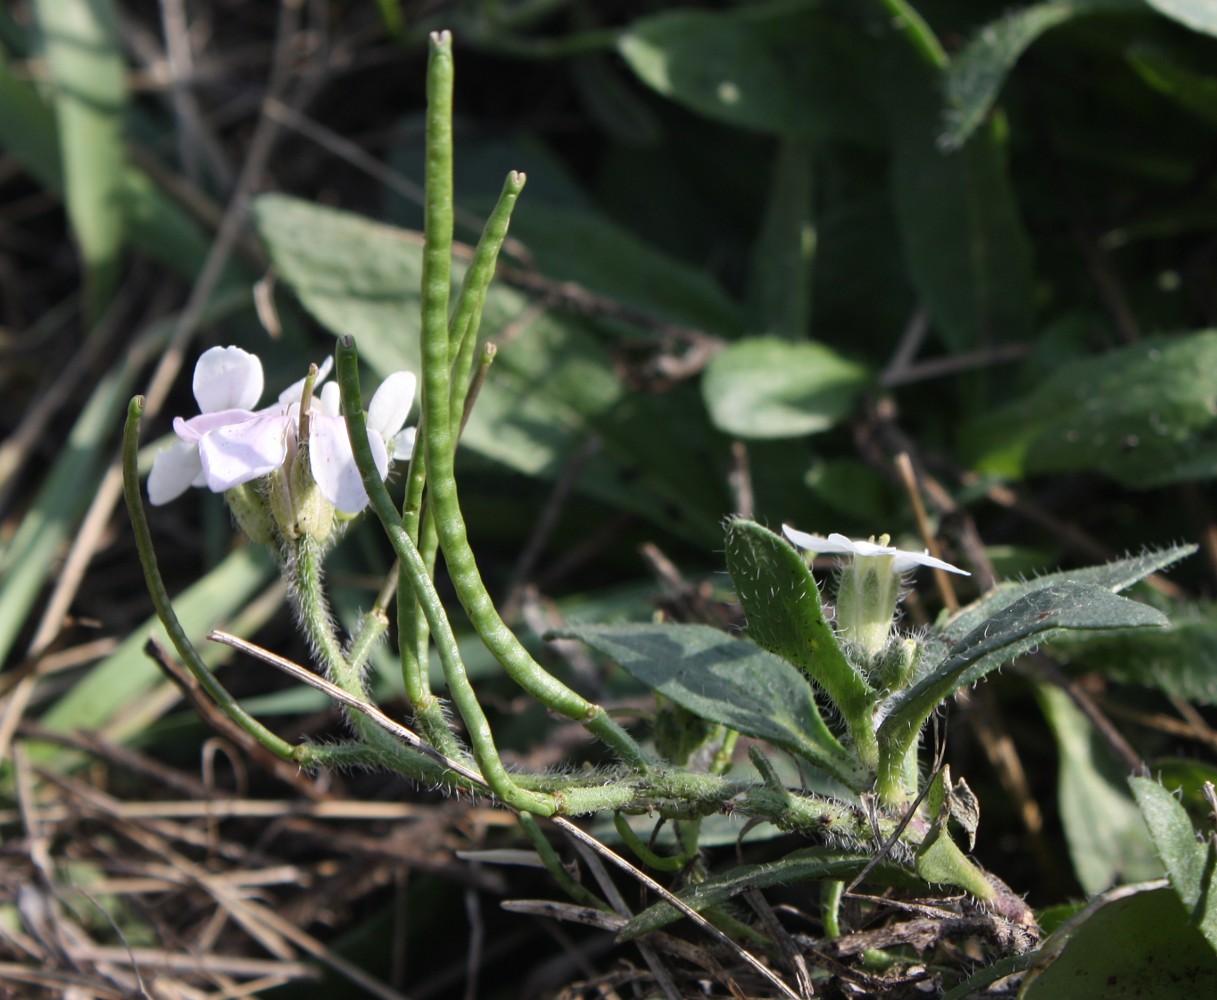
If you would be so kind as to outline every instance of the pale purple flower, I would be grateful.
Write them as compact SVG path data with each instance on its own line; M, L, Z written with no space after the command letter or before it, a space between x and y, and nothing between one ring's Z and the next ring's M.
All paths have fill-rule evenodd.
M236 347L216 348L202 354L194 372L194 393L202 412L192 419L175 418L174 429L181 440L156 456L148 484L151 503L164 504L192 486L205 486L218 494L281 469L297 451L304 378L281 392L276 403L261 410L252 410L264 388L260 359ZM322 495L341 512L353 515L368 503L340 412L340 390L334 383L322 384L333 362L328 358L318 371L308 417L310 471ZM368 414L369 441L377 469L384 479L391 460L411 457L415 430L402 430L413 401L417 380L411 372L390 374L372 397Z

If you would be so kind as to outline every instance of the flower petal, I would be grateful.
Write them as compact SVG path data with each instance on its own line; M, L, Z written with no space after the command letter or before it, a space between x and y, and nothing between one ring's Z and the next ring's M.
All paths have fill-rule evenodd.
M188 419L178 417L174 418L173 425L174 430L183 441L197 443L204 434L228 425L242 423L257 417L257 413L244 409L227 409L214 412L204 413Z
M148 500L154 505L163 505L179 496L196 483L202 469L197 445L186 441L179 441L156 454L147 482Z
M834 533L827 538L813 535L794 529L787 525L783 525L783 532L789 541L798 547L819 554L852 554L856 552L855 544L843 535Z
M253 409L262 393L264 384L262 364L256 356L238 347L212 347L203 353L196 364L193 379L193 392L202 413L210 413L233 409Z
M345 424L341 418L314 412L311 418L308 447L310 467L314 480L323 496L338 510L346 514L356 514L367 506L368 498L355 462ZM375 434L368 436L375 464L382 479L388 474L389 458L385 442Z
M971 576L969 572L930 555L927 550L921 554L897 549L897 554L893 562L893 570L897 573L903 573L918 565L936 568L956 574Z
M413 457L413 453L416 446L417 428L412 426L401 431L392 439L393 449L391 455L392 461L408 461Z
M287 438L292 426L291 416L280 414L267 414L254 417L242 423L227 425L204 435L199 443L199 452L208 488L215 492L221 492L269 473L280 467L287 456L288 445Z
M384 380L373 395L368 408L367 425L370 432L378 433L386 442L392 440L403 427L412 406L418 380L413 372L399 371L391 374Z
M326 383L321 389L320 394L314 396L314 408L320 412L329 416L337 417L341 416L341 392L339 386L335 383Z

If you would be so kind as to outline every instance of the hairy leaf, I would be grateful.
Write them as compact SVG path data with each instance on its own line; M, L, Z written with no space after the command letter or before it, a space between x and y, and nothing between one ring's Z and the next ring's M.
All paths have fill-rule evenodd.
M757 644L798 667L826 694L843 715L862 758L875 764L875 750L872 709L877 694L844 655L822 609L818 587L802 556L783 538L750 520L734 519L728 526L726 537L726 563L748 620L748 636Z
M1132 777L1130 784L1172 885L1189 912L1189 922L1198 928L1213 948L1217 950L1217 874L1215 846L1210 836L1199 842L1189 816L1174 795L1157 782L1142 777Z
M1063 579L1028 593L988 618L957 642L947 655L908 691L895 698L878 734L883 758L901 760L927 718L947 698L960 688L974 683L1004 663L1042 643L1060 630L1158 626L1167 624L1167 617L1153 607L1117 596L1104 586Z
M766 740L803 757L853 788L865 787L866 773L826 728L815 705L811 687L796 669L753 643L702 625L625 624L568 626L558 634L582 640L660 694L702 718L725 725L744 734Z

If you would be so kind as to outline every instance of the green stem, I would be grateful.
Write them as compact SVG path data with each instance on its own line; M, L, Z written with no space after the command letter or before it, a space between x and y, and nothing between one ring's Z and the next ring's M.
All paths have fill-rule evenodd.
M422 608L439 654L452 700L466 726L472 751L484 778L494 794L512 808L548 816L560 808L553 796L534 793L519 786L504 768L495 745L492 732L467 676L452 629L421 554L405 529L375 465L371 452L359 385L357 360L352 337L342 337L337 352L344 414L355 460L372 507L379 519Z
M949 58L937 37L922 16L905 0L880 0L881 4L891 13L895 26L905 37L922 61L929 67L938 71L944 71L949 65Z
M614 817L614 825L622 840L644 864L657 871L674 872L682 870L691 858L679 854L667 857L657 854L636 835L621 812L615 812Z
M425 237L421 288L422 306L423 406L429 491L441 548L457 596L480 637L516 683L552 711L580 722L634 768L645 770L652 764L640 746L598 706L589 702L544 670L530 655L500 617L484 585L469 543L458 497L454 469L456 431L452 417L451 367L454 359L448 324L453 216L452 163L452 97L453 69L450 34L432 33L428 80L427 144L425 182ZM344 382L357 375L351 338L344 338L338 350L340 369L345 352L347 373Z
M239 726L263 747L285 760L307 766L316 764L315 747L294 746L272 732L245 711L217 679L198 654L176 615L159 570L140 490L138 467L139 425L144 407L144 397L136 396L130 402L124 427L122 461L124 494L146 585L159 618L181 659L211 699Z
M489 286L494 276L498 256L506 236L516 201L525 184L525 174L513 171L508 174L499 198L486 224L463 282L450 325L450 339L457 353L452 373L453 395L450 408L450 419L456 427L464 415L466 390L469 385L477 338Z
M584 886L573 879L531 814L521 812L517 817L525 832L533 844L543 864L561 888L575 901L584 905L601 910L611 911L611 907Z
M287 568L292 586L290 593L301 623L316 655L320 658L327 677L350 694L365 700L367 694L361 670L352 666L339 641L324 593L321 546L308 535L291 540Z

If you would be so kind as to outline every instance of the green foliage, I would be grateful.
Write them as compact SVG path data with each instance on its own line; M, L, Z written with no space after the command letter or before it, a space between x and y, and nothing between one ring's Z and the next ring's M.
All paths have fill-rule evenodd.
M848 416L867 380L866 369L821 344L795 343L774 337L751 337L727 347L710 362L702 381L702 395L715 425L726 433L748 439L790 438L826 431Z
M1217 950L1217 890L1214 852L1217 845L1210 834L1198 840L1187 812L1174 796L1161 785L1146 778L1132 777L1130 783L1173 888L1187 909L1190 924L1198 928L1213 949Z
M981 467L1012 476L1040 475L1068 470L1097 470L1131 487L1144 488L1212 477L1217 466L1217 413L1211 405L1217 390L1217 331L1206 331L1179 337L1156 339L1062 366L1020 400L973 422L967 430L969 449Z
M1085 1000L1174 1000L1182 995L1203 996L1217 989L1217 956L1193 924L1172 889L1141 884L1116 890L1095 899L1085 910L1050 937L1040 952L1019 995L1026 1000L1052 1000L1064 996Z
M568 626L560 635L577 638L608 657L647 686L696 715L794 752L852 788L859 789L865 784L865 772L826 727L815 704L811 687L795 668L751 642L734 638L709 626L624 624Z
M1043 685L1037 689L1037 696L1056 741L1059 762L1057 795L1063 830L1076 879L1086 894L1100 893L1115 884L1159 877L1162 871L1140 811L1127 791L1124 770L1089 721L1063 691Z

